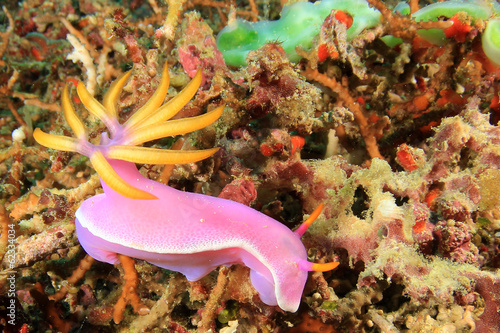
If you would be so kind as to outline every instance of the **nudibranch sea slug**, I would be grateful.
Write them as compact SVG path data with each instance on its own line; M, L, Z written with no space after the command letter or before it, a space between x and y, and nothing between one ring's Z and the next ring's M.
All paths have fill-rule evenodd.
M116 103L131 71L115 80L104 97L102 104L92 97L81 82L77 85L77 94L88 111L100 119L106 126L110 134L102 132L98 146L88 142L86 129L77 115L71 102L67 85L62 92L62 104L64 115L76 138L45 133L38 128L33 132L37 142L50 148L80 153L88 157L100 177L104 193L96 195L84 201L76 212L76 230L79 241L86 252L96 260L116 265L119 254L145 260L157 266L182 273L191 281L200 279L220 265L244 264L250 268L251 281L264 303L278 306L287 311L295 312L299 306L308 271L327 271L335 268L339 264L335 262L321 264L308 262L306 249L299 239L319 213L320 207L294 232L279 222L245 205L225 199L180 191L142 176L134 163L161 164L189 163L205 159L216 152L217 148L194 151L179 151L140 147L136 145L163 137L184 134L203 128L217 120L222 114L224 105L200 116L169 121L195 94L201 82L200 71L178 95L163 105L169 83L168 70L165 65L159 86L151 98L123 124L119 124Z

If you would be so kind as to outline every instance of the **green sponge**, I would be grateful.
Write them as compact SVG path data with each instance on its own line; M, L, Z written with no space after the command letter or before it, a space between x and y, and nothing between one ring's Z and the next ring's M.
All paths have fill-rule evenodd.
M500 66L500 18L496 18L498 19L493 19L489 21L487 26L483 34L482 39L482 46L485 54L492 62L498 66Z
M246 58L249 52L257 49L269 42L279 42L288 55L290 60L295 62L301 59L294 49L299 46L306 50L312 47L313 40L318 34L324 21L333 9L345 11L353 17L353 24L347 31L347 40L351 40L365 29L374 27L380 24L380 12L370 7L365 0L322 0L313 4L306 1L298 2L284 6L279 20L273 21L263 21L252 23L239 19L231 21L219 34L217 40L217 45L228 65L237 66L246 65ZM450 18L460 12L464 12L474 20L482 19L486 21L486 28L482 36L482 44L485 53L493 63L500 65L500 4L495 0L450 0L435 3L427 6L414 13L411 17L416 21L433 21L443 17ZM418 34L429 42L438 45L442 45L448 40L441 29L419 29ZM402 40L389 36L385 36L381 39L390 46L397 45ZM403 14L409 14L408 5L400 4L394 9Z
M484 1L478 0L466 1L452 0L450 1L438 2L427 6L414 13L412 16L417 22L424 21L436 21L441 17L451 18L456 14L460 12L464 12L474 20L481 19L486 20L492 15L492 7ZM429 42L436 45L444 45L447 39L442 29L422 29L417 32L420 36Z
M266 43L278 41L288 55L290 60L296 62L301 58L295 51L295 47L300 46L304 49L309 49L312 45L313 39L320 31L321 26L332 9L347 11L353 18L353 24L347 31L347 39L350 40L359 34L363 29L373 27L380 23L380 12L369 7L365 0L323 0L313 4L306 1L284 6L279 20L273 21L262 21L253 23L239 19L233 20L220 32L217 38L217 46L223 54L224 59L228 65L237 66L242 66L246 64L246 58L249 51L258 49Z
M450 18L460 12L464 12L474 20L482 19L486 21L486 27L481 37L482 45L484 51L487 57L496 65L500 65L500 17L500 4L495 0L490 1L478 0L461 1L457 0L451 0L436 3L426 6L413 14L413 18L417 21L434 21L441 17L445 17ZM426 30L422 29L418 31L418 34L431 43L438 45L443 45L446 41L445 33L439 29L432 29Z

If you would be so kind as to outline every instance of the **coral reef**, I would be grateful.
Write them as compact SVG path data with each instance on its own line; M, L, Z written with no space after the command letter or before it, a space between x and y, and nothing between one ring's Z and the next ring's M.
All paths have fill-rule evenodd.
M6 1L0 12L0 250L0 330L7 332L347 332L500 332L500 81L497 1L398 1L359 0L366 10L376 14L377 21L352 34L352 28L362 17L348 6L324 12L300 48L280 35L256 46L241 40L230 40L247 53L236 63L224 62L224 50L215 42L218 32L237 23L247 30L278 19L286 1L238 1L233 3L215 0L170 1L58 1L24 0ZM225 102L226 108L218 123L187 135L158 139L145 144L148 148L182 150L220 148L213 157L199 162L172 166L137 164L142 175L180 190L233 200L254 208L295 231L320 204L325 208L303 237L309 262L341 262L335 271L310 273L296 314L263 303L251 282L249 269L240 265L220 268L196 282L141 260L124 259L121 266L92 261L79 245L75 229L75 212L87 198L102 193L99 178L87 158L42 147L32 138L35 128L54 135L71 136L71 128L63 121L63 86L83 81L91 96L100 101L114 79L133 69L116 106L119 123L125 122L150 99L160 82L158 70L164 62L169 66L170 84L165 101L178 95L199 69L203 74L200 90L176 117L198 116ZM89 141L95 146L107 125L86 110L75 93L70 98L87 129ZM325 4L346 1L323 0ZM256 22L242 24L240 19Z

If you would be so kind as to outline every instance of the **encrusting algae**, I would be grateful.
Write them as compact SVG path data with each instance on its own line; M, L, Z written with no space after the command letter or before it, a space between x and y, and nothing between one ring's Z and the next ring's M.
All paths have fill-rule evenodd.
M0 253L3 262L0 277L0 328L4 332L79 331L126 332L245 332L256 331L289 332L500 332L500 217L497 182L500 163L500 81L498 29L499 9L498 1L450 0L439 2L356 0L357 12L343 0L247 2L202 1L134 2L93 1L42 3L26 0L19 2L7 1L0 12ZM172 267L170 242L187 230L183 250L194 240L211 237L211 222L220 226L216 234L235 241L225 254L232 260L217 260L204 271L198 271L211 257L184 271L185 265L204 252L193 252ZM314 20L302 27L300 17L291 20L305 35L288 38L290 15L304 7L327 8L313 13ZM298 271L302 280L290 303L285 299ZM242 245L254 236L263 244L253 253ZM112 194L117 206L106 204L94 213L100 199ZM174 195L161 202L159 192L169 188ZM109 260L110 243L132 252L113 250ZM273 252L282 242L295 245ZM246 223L234 228L236 219ZM224 35L232 29L237 36Z

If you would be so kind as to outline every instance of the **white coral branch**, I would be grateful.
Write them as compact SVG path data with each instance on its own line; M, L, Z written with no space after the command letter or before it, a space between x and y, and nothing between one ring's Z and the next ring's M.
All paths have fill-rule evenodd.
M71 60L76 63L76 62L81 61L83 65L86 70L87 80L86 87L90 94L94 97L97 81L97 75L95 66L93 60L88 51L80 41L72 34L67 34L67 40L73 45L74 49L67 57L67 59Z

